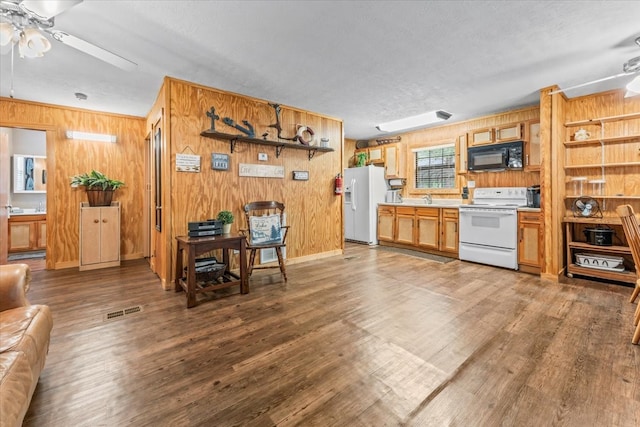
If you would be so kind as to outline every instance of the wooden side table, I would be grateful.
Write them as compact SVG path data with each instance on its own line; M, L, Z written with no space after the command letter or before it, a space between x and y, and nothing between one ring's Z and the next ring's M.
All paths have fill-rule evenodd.
M185 290L187 298L187 307L190 308L196 305L196 294L234 286L239 284L241 294L249 293L246 256L246 236L225 234L220 236L195 237L181 236L176 236L177 244L175 289L176 293ZM196 287L196 280L195 261L197 256L216 249L223 249L223 262L226 266L225 271L222 277L223 283L217 283L204 286L200 288ZM230 271L230 250L238 250L240 257L240 274L238 275ZM183 279L183 261L186 254L187 277Z

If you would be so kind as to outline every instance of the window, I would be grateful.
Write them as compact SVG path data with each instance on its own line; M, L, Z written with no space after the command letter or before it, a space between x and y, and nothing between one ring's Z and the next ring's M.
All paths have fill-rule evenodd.
M451 189L455 188L456 167L455 166L455 143L437 146L420 148L413 150L415 155L415 183L417 189Z

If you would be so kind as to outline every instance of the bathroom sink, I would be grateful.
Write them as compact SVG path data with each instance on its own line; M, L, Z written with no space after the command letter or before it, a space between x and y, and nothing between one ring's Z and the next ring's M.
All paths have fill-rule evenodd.
M35 208L26 208L24 209L16 209L11 211L10 216L29 215L46 215L46 212L41 211L37 211L39 210Z

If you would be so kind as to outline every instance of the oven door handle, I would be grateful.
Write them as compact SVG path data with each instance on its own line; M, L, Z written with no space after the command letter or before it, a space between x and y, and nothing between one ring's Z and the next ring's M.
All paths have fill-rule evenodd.
M495 217L502 216L512 216L516 215L516 212L500 212L492 211L488 212L484 211L464 211L460 210L460 215L473 216L491 216Z

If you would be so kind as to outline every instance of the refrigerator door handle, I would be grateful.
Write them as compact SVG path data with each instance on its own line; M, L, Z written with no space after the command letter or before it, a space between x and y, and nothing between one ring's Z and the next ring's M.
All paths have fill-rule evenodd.
M355 211L356 209L356 198L357 200L356 191L356 182L355 178L351 180L351 205L352 210Z

